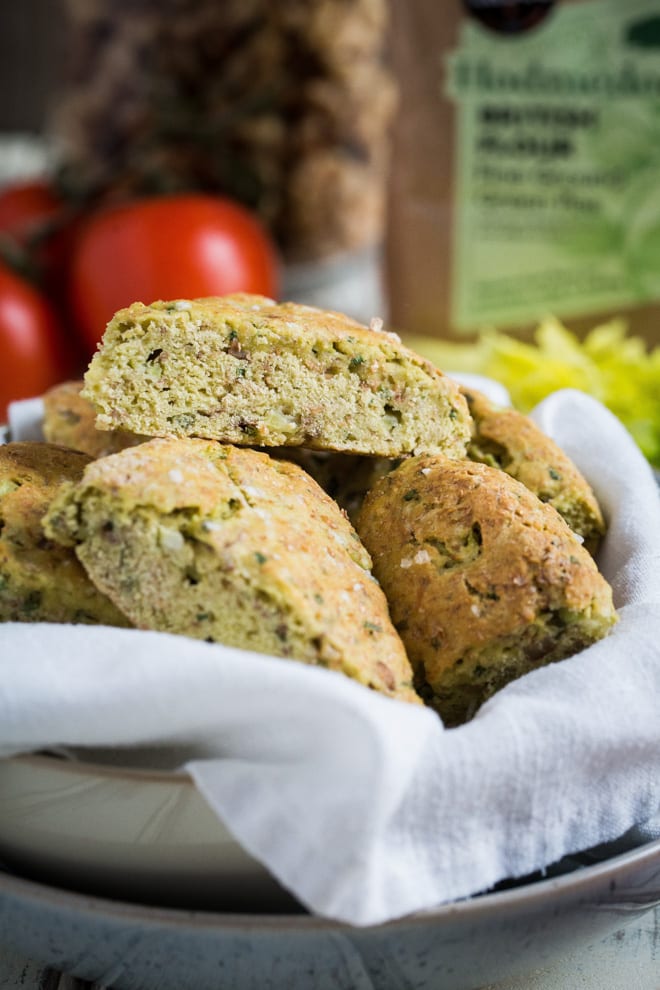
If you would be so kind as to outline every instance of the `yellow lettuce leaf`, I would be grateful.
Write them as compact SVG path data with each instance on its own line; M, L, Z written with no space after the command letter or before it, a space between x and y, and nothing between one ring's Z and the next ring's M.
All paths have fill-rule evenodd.
M653 465L660 468L660 346L649 351L642 339L628 334L625 322L615 319L594 327L582 340L553 317L541 321L530 344L493 329L483 331L475 343L459 344L423 337L405 337L405 343L446 371L479 373L499 381L508 389L514 406L525 413L551 392L567 387L581 389L598 399L619 417Z

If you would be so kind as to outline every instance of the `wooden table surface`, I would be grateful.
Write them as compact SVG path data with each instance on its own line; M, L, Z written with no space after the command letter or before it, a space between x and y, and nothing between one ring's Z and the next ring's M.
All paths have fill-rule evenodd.
M522 980L481 986L477 990L660 990L660 904L630 925L617 931L603 941L593 943L579 953L556 959L551 966L531 972ZM20 956L8 945L2 944L0 932L0 990L106 990L100 986L44 967L38 963ZM243 990L222 985L217 990ZM274 985L268 990L281 990Z

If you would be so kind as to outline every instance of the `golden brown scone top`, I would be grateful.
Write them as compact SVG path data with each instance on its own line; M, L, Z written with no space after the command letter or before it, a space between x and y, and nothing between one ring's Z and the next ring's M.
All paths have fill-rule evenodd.
M452 719L467 708L470 697L482 700L488 693L534 666L572 654L606 633L615 618L610 587L598 571L594 561L557 512L509 475L483 464L428 455L409 459L379 482L365 500L356 527L373 559L374 573L386 593L395 627L399 630L417 674L444 703Z
M85 486L113 495L121 504L123 513L130 513L146 505L160 513L167 514L193 507L200 516L213 517L225 503L231 516L235 510L234 501L239 497L246 510L263 499L273 523L283 524L276 534L285 542L287 536L285 520L297 530L306 530L311 538L322 526L333 535L333 542L343 546L354 560L367 570L370 565L370 558L351 526L335 505L308 473L285 459L273 459L266 453L198 439L151 440L125 453L122 457L101 458L89 464L84 475ZM265 529L258 511L249 515L254 528ZM299 515L295 508L302 505L307 510Z
M412 672L402 644L390 621L385 597L370 573L370 558L343 512L300 467L257 451L198 439L156 439L89 464L79 485L71 486L53 501L45 523L48 534L75 549L91 577L141 628L157 629L300 660L339 671L389 695L419 704L412 687Z
M544 434L529 417L512 408L500 408L478 391L471 388L461 387L462 391L467 400L473 422L473 435L468 447L468 456L474 460L499 468L522 483L542 501L551 504L563 517L573 531L582 537L588 550L594 553L606 528L600 507L590 486L577 467L553 440Z

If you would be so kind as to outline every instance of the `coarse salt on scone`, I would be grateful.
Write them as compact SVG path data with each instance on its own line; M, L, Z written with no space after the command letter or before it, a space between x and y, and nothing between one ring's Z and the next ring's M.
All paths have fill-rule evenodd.
M80 623L126 626L130 623L105 596L96 589L72 551L47 539L40 521L62 483L78 481L90 459L84 454L48 443L32 442L15 442L0 446L0 621Z
M98 413L97 426L153 436L197 436L245 446L297 446L391 457L429 451L463 457L470 434L470 415L457 385L425 359L404 347L396 335L365 327L343 315L293 303L278 304L261 296L238 294L224 297L133 305L115 314L86 375L84 395L92 401Z
M111 597L138 627L176 633L298 660L336 670L386 694L409 701L419 701L412 688L412 672L402 644L390 621L385 597L369 570L371 559L340 509L302 469L259 452L202 439L157 439L90 463L81 480L57 497L46 519L47 534L73 547L95 584Z
M555 442L544 434L529 417L511 408L500 408L476 390L463 387L462 391L468 402L473 421L473 436L468 448L468 457L501 469L521 482L541 500L553 506L565 520L572 530L583 538L586 547L593 555L606 529L605 522L594 492L577 467Z
M92 404L80 394L83 387L83 381L67 381L54 386L43 395L44 410L43 429L44 438L49 442L62 445L85 453L94 458L105 456L148 439L122 430L100 430L96 428L96 412Z
M418 690L451 726L465 720L489 696L511 680L539 666L568 657L605 635L616 620L610 587L599 572L594 561L558 513L508 474L486 465L436 456L409 458L380 481L366 497L356 527L373 560L373 569L390 603L392 619L403 640L414 669Z

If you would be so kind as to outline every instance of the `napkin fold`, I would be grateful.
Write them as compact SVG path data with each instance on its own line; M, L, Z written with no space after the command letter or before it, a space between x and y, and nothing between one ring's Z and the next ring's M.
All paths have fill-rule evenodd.
M10 623L0 625L0 756L57 745L130 747L157 744L195 748L196 757L184 765L211 806L243 845L313 912L357 925L375 924L482 891L501 879L541 870L564 856L634 832L635 842L660 835L660 498L651 470L620 422L594 399L571 389L550 396L533 412L534 420L568 452L592 484L610 523L598 563L613 587L621 621L607 638L569 659L529 673L490 698L469 724L448 731L433 712L383 697L335 673L289 661L160 633L95 627Z

